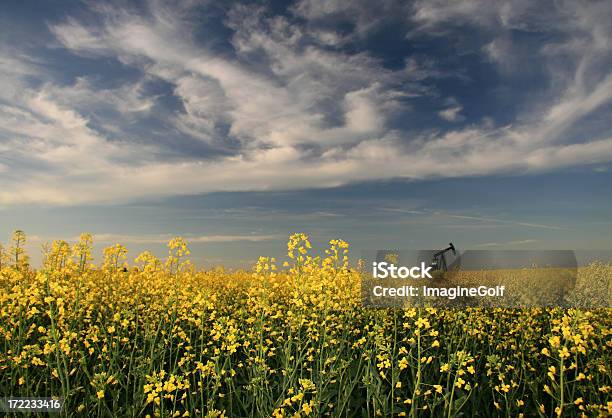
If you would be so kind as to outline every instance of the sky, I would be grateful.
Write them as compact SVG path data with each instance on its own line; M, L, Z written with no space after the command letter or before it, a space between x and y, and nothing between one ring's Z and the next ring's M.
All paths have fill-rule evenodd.
M34 261L42 243L55 239L74 240L80 232L93 232L98 250L117 241L126 244L132 258L145 248L164 255L164 243L177 234L188 239L197 265L248 266L259 255L282 255L289 233L306 232L320 251L331 238L349 240L354 251L390 248L442 248L451 240L461 249L612 249L612 4L608 1L490 1L486 0L368 1L309 0L259 2L177 1L3 1L0 7L0 241L7 241L13 229L25 229Z

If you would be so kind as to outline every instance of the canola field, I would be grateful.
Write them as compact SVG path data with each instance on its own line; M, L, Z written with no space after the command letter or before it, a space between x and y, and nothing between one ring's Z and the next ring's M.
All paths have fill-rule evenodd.
M349 268L348 243L335 239L318 257L303 233L289 237L287 264L262 256L251 271L197 270L189 263L187 243L178 237L169 243L169 256L162 261L147 251L128 264L127 251L121 244L106 248L101 265L92 264L92 236L84 234L74 246L60 240L44 248L44 263L37 271L30 268L24 249L25 235L18 231L9 247L0 249L0 393L4 396L56 396L64 399L63 416L143 417L224 416L228 417L481 416L607 416L611 415L612 310L431 308L375 309L362 306L359 274ZM593 282L604 281L612 275L612 266L598 263L580 269L579 274Z

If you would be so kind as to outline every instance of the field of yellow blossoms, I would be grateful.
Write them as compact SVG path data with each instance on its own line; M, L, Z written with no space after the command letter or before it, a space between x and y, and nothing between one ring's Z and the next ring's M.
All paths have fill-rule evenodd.
M346 416L609 416L612 412L610 397L612 381L612 310L510 309L374 309L361 306L359 274L348 268L348 243L335 239L320 257L315 257L305 234L291 236L288 245L289 264L262 257L250 272L225 272L222 268L197 272L187 260L190 251L181 237L170 241L168 258L161 260L146 251L128 265L126 248L119 244L105 249L102 265L92 265L92 236L84 234L74 246L60 240L44 247L44 265L36 271L30 267L23 247L26 236L16 231L11 244L0 250L0 387L1 396L56 396L65 398L63 415L121 417L150 416L179 417L190 416ZM612 275L612 265L594 264L579 271L594 280Z

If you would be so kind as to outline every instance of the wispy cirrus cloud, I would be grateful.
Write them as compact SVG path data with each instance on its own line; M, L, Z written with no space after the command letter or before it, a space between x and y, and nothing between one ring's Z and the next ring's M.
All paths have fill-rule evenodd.
M223 9L223 32L201 26L212 6L187 1L171 6L153 0L140 10L97 2L91 3L87 15L76 13L48 23L53 42L40 48L54 48L92 63L115 63L116 68L99 73L87 68L72 80L61 80L17 47L0 49L0 72L4 80L0 100L0 204L49 204L64 205L123 202L142 198L223 191L287 190L344 185L352 182L399 178L417 179L542 171L583 164L598 164L612 161L612 129L605 124L584 134L578 127L581 120L608 112L612 97L611 7L605 2L563 2L551 4L543 18L529 1L489 2L466 0L455 2L416 2L408 7L386 1L379 11L363 2L319 4L315 1L301 0L283 13L259 6L232 4ZM392 65L366 45L370 37L392 22L404 42L446 42L466 28L482 33L482 44L456 47L498 65L500 77L513 77L512 64L526 59L541 63L542 86L508 123L496 124L497 114L470 116L470 103L458 97L453 103L444 98L440 78L457 76L461 83L475 83L466 69L431 65L441 57L407 52ZM438 117L454 123L448 128L420 123L420 104L427 101ZM511 35L512 31L547 34L522 47Z

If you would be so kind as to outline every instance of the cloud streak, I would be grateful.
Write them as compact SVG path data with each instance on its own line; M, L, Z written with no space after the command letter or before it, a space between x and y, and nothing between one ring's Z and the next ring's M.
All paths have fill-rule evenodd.
M170 234L157 234L129 235L104 233L102 234L93 234L94 243L111 244L117 243L124 244L166 244L175 236ZM184 235L183 237L189 244L202 243L220 243L243 242L255 242L272 241L284 238L279 236L273 235L248 234L244 235ZM36 243L49 242L54 240L39 236L30 236L27 240L31 243ZM65 240L69 242L77 242L80 237L70 237Z
M485 217L475 216L460 215L444 214L440 214L443 216L458 219L472 220L480 222L490 222L503 224L507 224L519 226L523 226L533 228L547 229L554 230L558 230L565 229L558 226L548 225L533 223L523 222L511 220Z
M476 247L490 247L511 246L529 244L537 242L537 240L531 239L526 239L524 240L517 240L498 243L499 242L494 242L477 244Z

